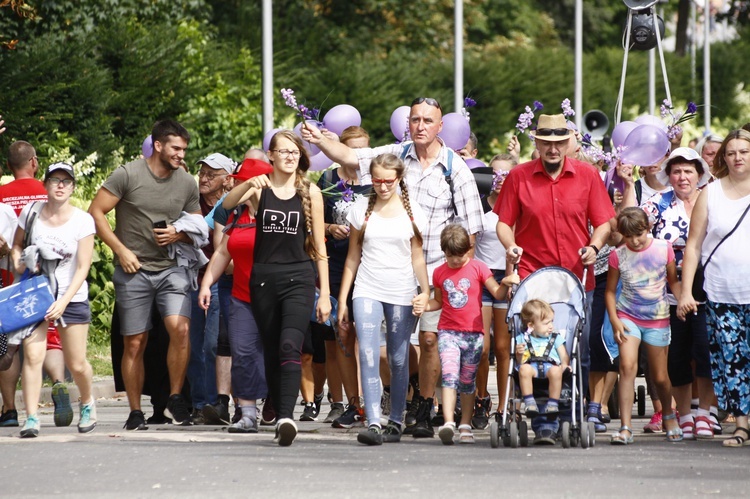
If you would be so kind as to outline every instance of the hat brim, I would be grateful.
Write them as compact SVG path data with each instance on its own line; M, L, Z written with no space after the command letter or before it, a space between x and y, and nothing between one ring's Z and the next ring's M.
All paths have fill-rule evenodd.
M553 135L549 136L544 136L538 135L534 132L530 132L529 135L532 138L536 140L541 140L551 142L559 142L569 140L574 134L570 129L568 134L564 136Z
M243 181L248 180L257 176L273 172L273 166L263 161L252 159L245 159L237 172L228 176L232 178Z
M712 175L707 165L702 160L704 172L700 177L696 186L697 188L701 188L706 186L710 182ZM669 176L666 171L668 160L665 160L662 164L662 168L656 175L657 180L663 185L667 186L671 186L671 182L669 180ZM696 160L689 160L684 158L680 158L687 162L693 163Z

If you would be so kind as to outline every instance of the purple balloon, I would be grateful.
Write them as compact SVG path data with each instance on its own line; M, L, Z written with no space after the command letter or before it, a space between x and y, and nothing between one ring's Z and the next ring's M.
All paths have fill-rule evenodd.
M443 125L439 136L445 143L449 147L454 150L460 150L467 144L471 132L469 123L463 115L458 113L449 113L443 116Z
M310 171L321 171L326 169L332 165L334 161L330 160L322 151L310 157Z
M270 148L270 142L274 135L281 130L283 129L280 128L274 128L265 134L263 140L263 150L267 152Z
M303 144L305 148L308 152L311 157L320 153L320 149L315 145L303 140ZM322 123L315 120L306 120L306 123L319 129L322 127ZM301 138L301 133L302 121L294 127L293 131L297 136Z
M393 111L390 120L390 128L394 136L399 143L409 139L409 134L408 123L410 112L410 106L400 106Z
M621 162L641 166L648 166L660 163L668 153L670 148L670 143L668 138L666 132L654 125L644 124L633 129L624 142L621 157Z
M148 135L144 140L142 144L142 153L144 158L148 158L152 156L154 151L153 147L153 143L152 136Z
M339 135L341 135L345 129L351 126L360 126L362 120L359 111L353 106L346 104L342 104L333 107L326 113L323 119L323 124L325 128Z
M612 165L608 170L605 176L604 182L608 192L611 196L614 190L618 190L620 193L624 193L624 183L623 179L618 176L616 172L616 166Z
M470 169L473 169L482 167L486 167L486 166L482 161L475 158L469 158L465 160L465 162Z
M664 123L661 119L655 116L651 115L642 115L635 119L635 123L642 125L651 125L655 126L659 128L665 132L668 130L668 125Z
M612 135L612 144L615 148L620 147L623 145L628 135L632 130L638 126L637 122L631 121L623 121L618 124L614 129Z

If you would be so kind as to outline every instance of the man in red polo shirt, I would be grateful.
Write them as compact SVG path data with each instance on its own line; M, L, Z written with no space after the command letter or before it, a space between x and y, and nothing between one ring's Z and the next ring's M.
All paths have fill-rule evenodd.
M17 141L9 146L7 164L15 179L0 187L0 201L12 207L17 217L25 205L34 201L47 201L47 191L43 183L35 178L39 165L34 147L26 141ZM73 418L68 390L64 383L65 367L59 333L54 325L50 324L47 339L47 353L44 363L44 369L54 382L52 394L55 405L54 420L56 426L68 426ZM0 416L0 427L11 426L18 426L17 412L15 408L15 391L20 372L20 361L17 353L11 366L7 371L0 371L0 393L3 399L3 407ZM8 274L3 284L8 285L12 283L12 275Z
M610 233L610 221L615 215L611 202L599 174L592 165L566 156L572 145L573 131L568 128L565 117L561 115L540 115L536 131L532 133L540 158L517 166L510 173L504 183L493 211L498 214L497 235L510 255L515 255L514 263L518 263L521 278L540 268L555 265L569 269L582 279L584 265L592 265ZM585 327L580 342L583 380L588 381L588 331ZM589 312L595 282L593 270L588 273L585 285L587 293L587 308ZM589 222L594 229L592 234L589 230Z

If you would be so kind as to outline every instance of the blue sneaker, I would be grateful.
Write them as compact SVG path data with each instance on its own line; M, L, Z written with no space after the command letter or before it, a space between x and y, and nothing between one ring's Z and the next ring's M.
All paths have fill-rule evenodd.
M36 415L29 415L26 420L25 424L20 433L20 438L33 438L38 436L40 427L40 423Z
M93 398L89 404L79 404L80 414L80 418L78 424L78 433L88 433L94 430L97 424L96 407L95 402Z
M52 398L55 406L54 413L54 422L56 427L69 426L73 419L73 410L71 406L69 392L65 384L57 380L53 385L52 390Z
M3 406L3 409L0 413L0 427L17 427L19 426L17 410L15 409L10 409L7 411L5 411Z

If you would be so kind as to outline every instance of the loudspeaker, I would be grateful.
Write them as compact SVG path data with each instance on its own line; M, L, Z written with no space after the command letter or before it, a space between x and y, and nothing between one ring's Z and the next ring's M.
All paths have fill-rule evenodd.
M665 34L665 28L663 19L655 14L651 8L643 10L632 11L631 38L631 50L637 50L646 51L657 47L657 40L656 36L655 25L658 26L660 37L663 41Z
M600 110L591 110L584 114L582 124L582 132L591 136L592 140L600 140L603 138L609 127L609 120L604 112Z
M635 10L639 10L648 8L656 4L659 0L623 0L626 5L629 9Z

